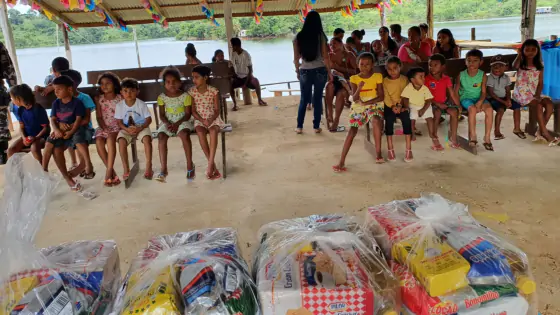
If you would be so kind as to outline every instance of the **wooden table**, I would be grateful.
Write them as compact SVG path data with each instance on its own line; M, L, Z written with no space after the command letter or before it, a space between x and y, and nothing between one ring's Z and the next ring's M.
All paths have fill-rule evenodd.
M504 43L487 41L467 40L456 40L456 44L457 43L461 49L511 49L515 50L521 47L522 43Z

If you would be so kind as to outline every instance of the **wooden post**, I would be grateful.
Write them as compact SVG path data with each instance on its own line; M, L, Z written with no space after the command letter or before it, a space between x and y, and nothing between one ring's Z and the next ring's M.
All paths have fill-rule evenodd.
M475 28L471 28L471 41L475 41L476 39L476 30Z
M536 9L536 0L522 0L522 7L521 30L521 40L523 41L534 38L535 21Z
M231 61L232 54L233 52L231 44L231 40L233 37L233 24L232 15L231 0L224 0L223 4L224 6L224 16L228 46L229 58Z
M434 16L433 12L434 8L434 0L427 0L427 23L429 28L428 32L428 36L429 38L433 38L434 30Z
M62 28L64 42L66 57L68 59L70 66L71 70L72 68L72 55L69 40L68 32L65 26L60 27Z
M6 3L5 1L0 1L0 22L5 42L6 47L9 53L15 70L18 83L22 83L22 79L19 67L16 51L15 43L13 35L11 26L9 22Z
M137 59L138 63L138 67L141 68L142 68L141 63L139 48L139 46L137 36L136 29L134 26L133 31L133 36L135 44Z
M386 16L385 7L384 5L380 5L380 18L381 26L386 26Z

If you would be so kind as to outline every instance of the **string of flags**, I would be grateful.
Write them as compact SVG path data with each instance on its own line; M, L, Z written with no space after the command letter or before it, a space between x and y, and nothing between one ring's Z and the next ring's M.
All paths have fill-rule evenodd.
M366 0L351 0L351 3L342 9L341 10L341 15L344 17L352 17L360 9L360 5L366 4ZM382 0L373 6L381 12L382 8L387 9L390 13L392 10L391 4L393 5L402 4L404 0Z
M141 0L144 8L151 16L154 22L154 23L158 23L162 25L164 28L168 28L168 21L154 8L149 0Z
M313 11L312 5L315 5L317 2L317 0L306 0L306 1L303 8L299 10L298 15L299 18L301 22L304 22L309 12Z
M207 0L201 0L200 3L200 7L201 5L202 12L210 22L216 26L220 26L220 25L216 20L214 16L214 10L210 8L208 3Z
M264 8L264 4L263 0L257 0L254 17L255 19L255 23L259 25L262 19Z

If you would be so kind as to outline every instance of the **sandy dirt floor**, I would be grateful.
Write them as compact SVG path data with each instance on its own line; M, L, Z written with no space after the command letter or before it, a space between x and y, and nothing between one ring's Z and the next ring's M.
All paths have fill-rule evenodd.
M395 200L416 197L423 192L436 192L449 199L469 205L470 210L492 214L508 214L508 222L500 223L486 216L478 216L481 222L509 238L528 254L538 283L539 309L543 314L560 314L560 245L560 221L558 211L560 172L558 165L560 149L519 139L511 133L512 127L511 113L507 113L503 129L506 139L494 142L496 152L487 152L480 146L478 157L461 150L447 149L442 153L431 152L429 136L420 137L413 145L415 159L413 163L404 163L404 138L396 137L397 162L377 166L363 148L364 131L360 131L347 160L348 173L336 174L330 170L339 157L345 133L314 135L311 124L312 116L308 111L304 135L296 135L293 131L299 96L269 99L269 107L241 106L240 112L229 112L234 131L227 135L228 175L227 180L209 181L204 176L206 163L196 137L192 137L198 176L192 184L185 181L186 166L179 138L170 140L169 167L170 174L166 184L145 180L139 175L128 191L123 186L105 189L102 185L104 170L93 145L90 150L98 173L95 179L84 183L86 188L98 192L101 196L90 202L69 191L64 182L60 184L36 240L38 246L54 245L62 242L83 239L115 239L119 246L122 271L126 271L131 260L152 236L210 227L234 227L238 230L244 256L248 259L252 257L259 227L267 222L313 214L342 213L365 217L365 207ZM155 144L154 171L159 171L159 160ZM480 141L483 134L482 118L480 116L478 130ZM139 145L141 162L141 175L144 168L144 153ZM460 133L466 135L467 122L461 122ZM117 157L116 168L121 175L121 163ZM426 135L426 126L420 122L420 127Z

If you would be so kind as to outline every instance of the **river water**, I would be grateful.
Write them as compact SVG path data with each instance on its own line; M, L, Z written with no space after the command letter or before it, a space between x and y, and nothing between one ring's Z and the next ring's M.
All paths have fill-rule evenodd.
M263 83L290 81L296 80L293 63L293 56L291 39L287 38L276 39L243 41L244 48L251 54L253 60L255 75ZM138 66L134 42L116 43L72 46L73 67L81 72L85 80L86 71L95 70L133 68ZM470 27L476 27L476 36L480 39L490 39L495 42L520 42L520 17L470 21L443 22L435 24L435 33L442 28L450 28L456 39L470 39ZM32 86L43 84L44 78L48 73L51 61L54 57L66 55L63 47L49 47L44 48L19 49L17 52L20 68L24 82ZM184 51L187 42L171 39L143 41L139 43L142 67L183 64L185 62ZM537 15L535 34L537 38L560 33L560 15ZM226 41L212 40L194 42L198 52L199 59L203 62L210 62L215 50L221 49L227 52L227 46ZM378 38L376 29L366 31L365 40L371 41ZM498 53L511 53L511 51L485 50L486 56ZM264 91L264 95L272 95L268 92Z

